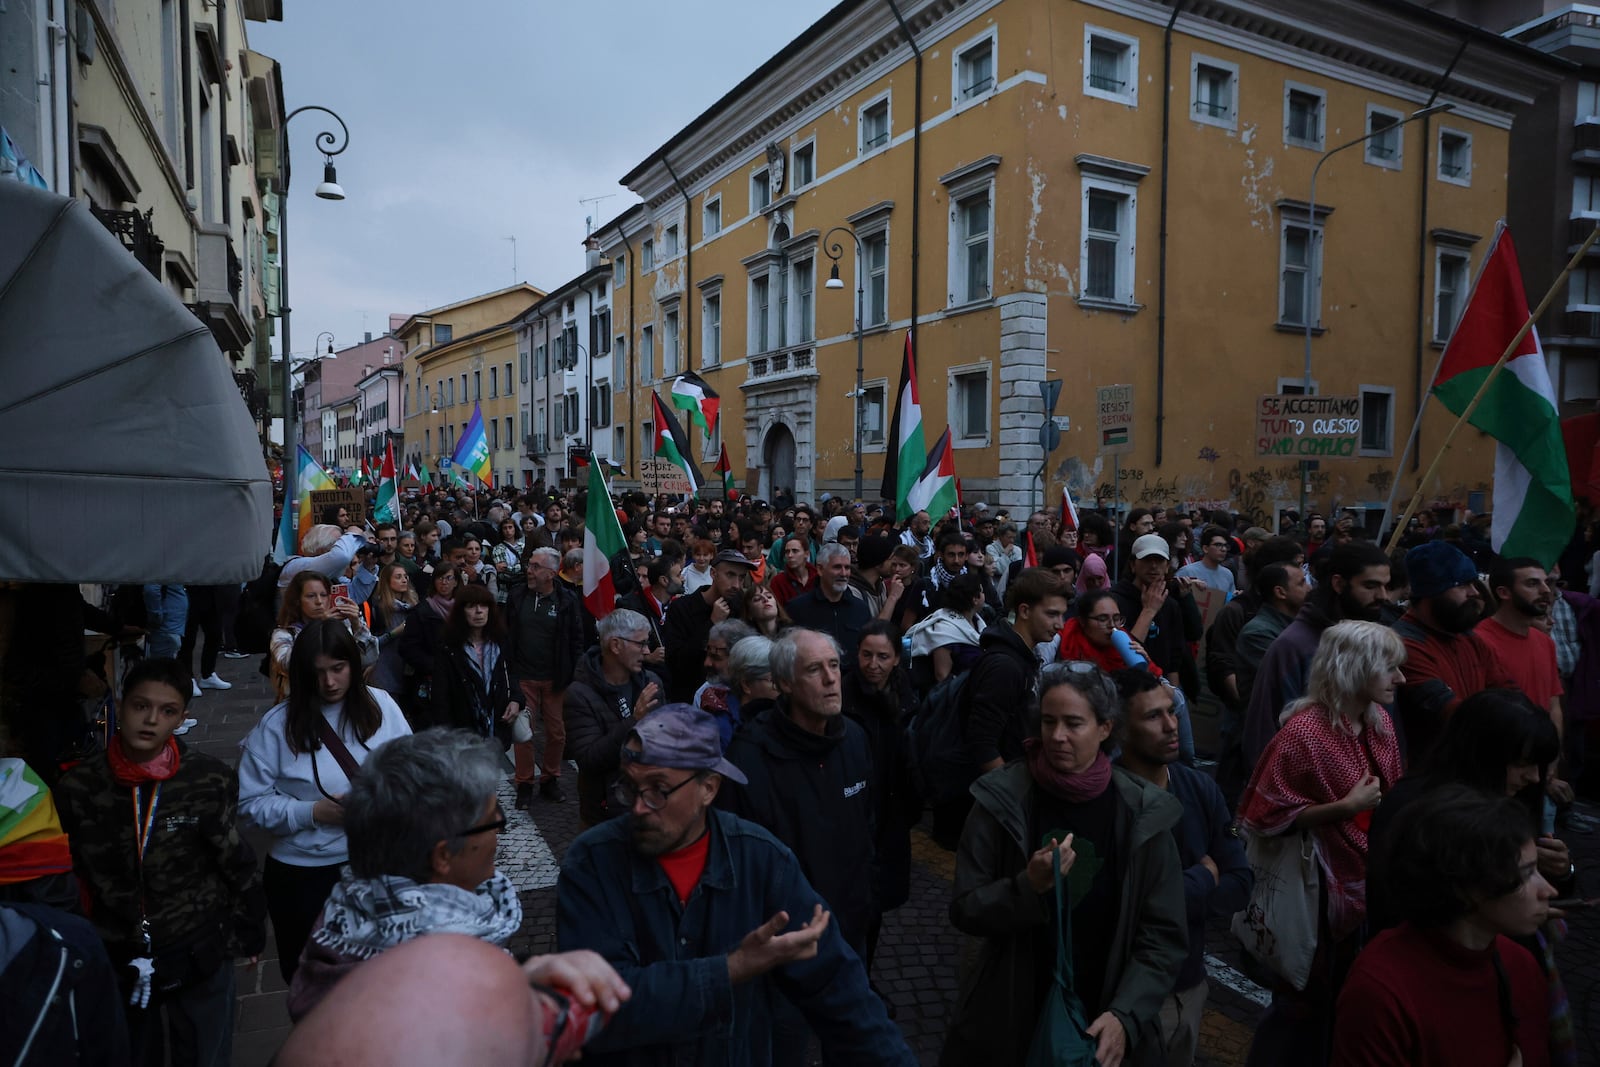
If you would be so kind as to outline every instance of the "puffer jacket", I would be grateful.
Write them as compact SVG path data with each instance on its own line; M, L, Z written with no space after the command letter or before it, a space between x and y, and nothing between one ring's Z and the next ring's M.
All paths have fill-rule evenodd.
M658 676L643 669L621 686L612 686L604 676L599 648L589 650L578 662L571 686L567 689L563 705L563 718L566 730L566 754L577 763L580 818L589 827L624 812L616 810L609 794L620 769L620 751L636 721L636 707L645 688L654 683L660 696L663 690Z

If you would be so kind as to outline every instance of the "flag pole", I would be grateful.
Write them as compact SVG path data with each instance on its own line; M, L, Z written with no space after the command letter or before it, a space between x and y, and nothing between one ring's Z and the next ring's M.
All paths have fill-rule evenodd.
M1400 519L1393 529L1385 552L1392 553L1396 548L1410 519L1420 506L1427 486L1434 478L1457 433L1472 417L1494 381L1512 354L1521 344L1538 319L1542 316L1569 275L1580 264L1600 235L1600 223L1598 223L1553 282L1544 297L1528 316L1483 380L1472 399L1452 426L1430 466L1418 483L1416 491Z

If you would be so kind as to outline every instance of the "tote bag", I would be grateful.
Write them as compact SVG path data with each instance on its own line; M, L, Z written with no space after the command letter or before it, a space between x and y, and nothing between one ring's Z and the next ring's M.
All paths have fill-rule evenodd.
M1247 952L1277 977L1297 990L1305 990L1317 946L1320 899L1320 873L1311 834L1303 831L1269 836L1249 833L1245 849L1256 880L1246 909L1234 914L1230 928Z
M1040 1013L1024 1067L1096 1067L1097 1040L1087 1034L1088 1019L1085 1007L1073 988L1074 974L1071 958L1071 921L1070 892L1064 892L1058 849L1054 854L1054 896L1057 921L1057 951L1053 980Z

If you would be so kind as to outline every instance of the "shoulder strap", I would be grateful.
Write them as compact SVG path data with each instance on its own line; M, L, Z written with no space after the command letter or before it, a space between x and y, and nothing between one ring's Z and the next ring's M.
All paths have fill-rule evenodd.
M359 772L359 766L343 741L328 722L325 716L319 714L317 724L319 739L328 750L348 778L353 781Z
M1070 947L1072 938L1070 890L1066 888L1060 869L1060 852L1059 847L1053 853L1055 903L1058 921L1057 952L1055 975L1058 984L1068 992L1074 991L1075 978Z

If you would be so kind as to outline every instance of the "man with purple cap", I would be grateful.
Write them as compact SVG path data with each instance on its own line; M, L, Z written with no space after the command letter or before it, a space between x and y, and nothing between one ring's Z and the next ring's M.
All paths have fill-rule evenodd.
M828 1064L913 1065L915 1058L868 984L865 968L841 936L791 851L761 827L713 807L724 777L747 785L746 775L722 757L720 735L714 717L682 703L664 706L639 721L624 744L616 802L629 813L583 833L569 847L557 887L558 942L562 950L592 948L613 965L632 990L632 998L585 1049L585 1062L604 1067L731 1063L767 1067L774 1059L770 1003L780 994L799 1009L819 1038Z
M1409 766L1421 765L1461 700L1487 688L1517 688L1492 647L1473 631L1484 615L1484 600L1477 584L1477 568L1466 554L1445 541L1432 541L1408 550L1405 560L1410 580L1410 607L1393 628L1406 645L1405 682L1397 691L1396 706Z

